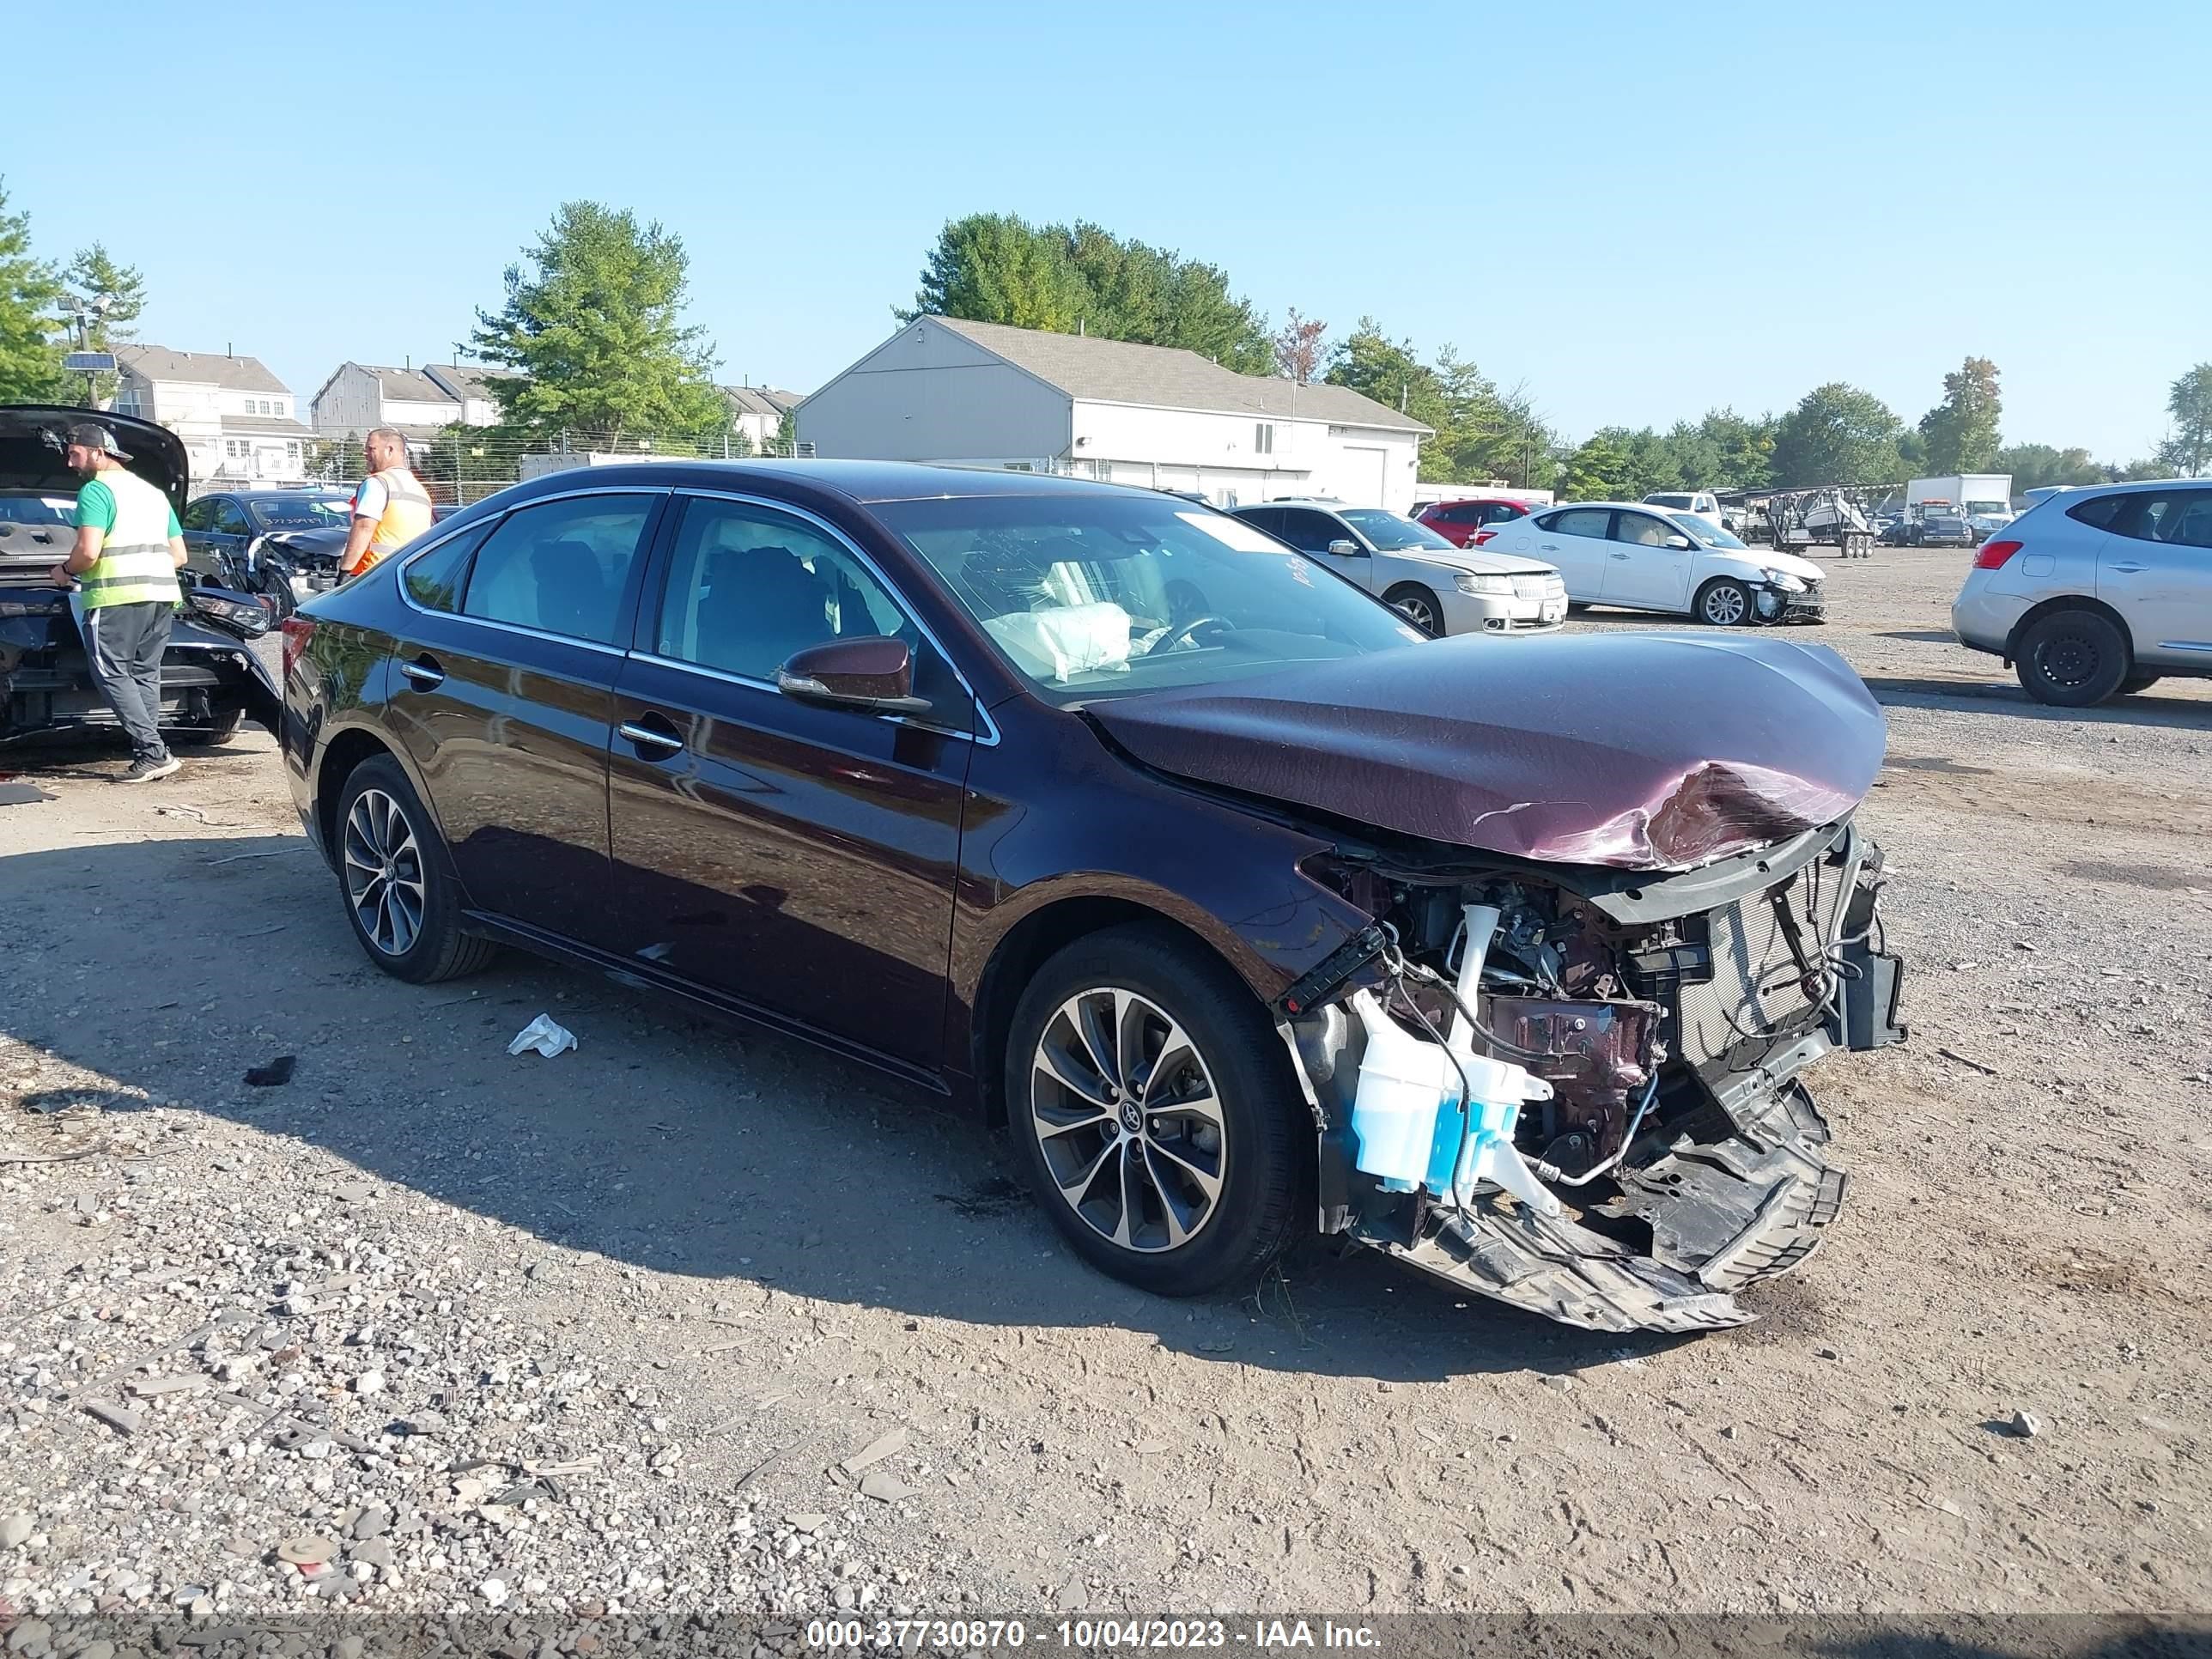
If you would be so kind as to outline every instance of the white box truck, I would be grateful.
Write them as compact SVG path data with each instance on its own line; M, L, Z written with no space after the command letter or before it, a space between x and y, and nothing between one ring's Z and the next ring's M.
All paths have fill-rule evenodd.
M2011 475L1974 474L1913 479L1907 486L1906 507L1908 520L1959 517L1965 520L1984 538L2011 520Z

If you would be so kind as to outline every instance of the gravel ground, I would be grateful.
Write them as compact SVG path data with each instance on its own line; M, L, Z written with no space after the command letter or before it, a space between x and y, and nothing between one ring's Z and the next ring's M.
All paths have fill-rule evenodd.
M1474 1304L1371 1256L1309 1249L1235 1299L1151 1299L1085 1270L1011 1184L994 1139L874 1075L770 1037L690 1020L649 996L510 957L476 981L416 990L368 968L292 816L271 742L257 731L149 790L112 789L113 755L58 749L6 757L53 799L0 809L0 1620L175 1608L236 1619L337 1598L411 1613L542 1612L577 1635L623 1613L1437 1608L1789 1613L2200 1611L2212 1605L2206 1454L2212 896L2212 689L2164 687L2082 715L2046 712L1941 632L1963 554L1890 553L1832 568L1837 622L1792 635L1842 649L1890 709L1893 754L1864 815L1893 857L1890 934L1911 958L1909 1047L1824 1063L1814 1078L1853 1195L1821 1255L1754 1299L1761 1322L1698 1340L1601 1338ZM508 1058L506 1041L542 1011L580 1036L573 1054ZM295 1055L289 1084L249 1087L247 1068Z

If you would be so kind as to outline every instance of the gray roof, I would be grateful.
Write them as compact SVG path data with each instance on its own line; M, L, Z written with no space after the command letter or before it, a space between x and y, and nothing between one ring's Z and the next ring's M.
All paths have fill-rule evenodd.
M220 354L178 351L154 345L125 344L113 349L119 365L150 380L209 384L235 391L289 394L290 389L255 358Z
M225 415L220 420L221 433L226 436L275 436L305 441L316 435L309 427L297 421L262 416L241 416Z
M431 380L456 399L477 398L496 402L491 383L522 378L514 370L492 366L428 364L424 372ZM403 396L407 395L387 391L386 396Z
M363 364L355 365L379 380L381 398L389 400L430 403L455 403L459 401L422 371Z
M1334 423L1427 434L1431 428L1350 388L1319 384L1299 386L1286 379L1239 374L1193 351L932 315L925 319L957 333L1073 397L1097 401L1186 410L1323 420Z
M721 386L717 388L734 413L759 415L771 420L780 420L782 414L795 407L803 398L804 394L764 386Z

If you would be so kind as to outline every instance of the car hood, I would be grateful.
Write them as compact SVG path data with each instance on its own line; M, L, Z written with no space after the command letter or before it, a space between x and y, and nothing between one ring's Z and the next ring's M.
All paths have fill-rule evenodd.
M1437 549L1382 550L1385 557L1431 564L1449 571L1492 574L1539 574L1549 573L1553 568L1530 556L1484 552L1473 550L1449 552Z
M88 419L106 427L131 458L127 469L161 488L180 514L185 505L189 487L189 465L185 445L176 434L150 421L107 411L71 406L0 404L0 489L35 490L74 496L84 481L66 465L62 438L70 426Z
M269 532L269 541L295 553L319 557L336 557L341 554L348 539L348 530L335 527L280 530Z
M1779 840L1848 815L1872 786L1887 746L1884 717L1856 674L1826 647L1702 635L1605 634L1523 641L1510 652L1476 635L1288 669L1231 684L1107 700L1087 705L1088 714L1135 759L1167 773L1410 835L1529 860L1656 870L1687 869Z

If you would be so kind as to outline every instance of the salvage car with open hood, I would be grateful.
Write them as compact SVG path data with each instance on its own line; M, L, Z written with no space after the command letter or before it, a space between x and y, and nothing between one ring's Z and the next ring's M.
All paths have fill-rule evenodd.
M131 471L159 488L181 511L189 483L185 448L176 434L153 422L109 412L52 405L0 405L0 744L54 731L121 731L90 677L74 595L51 582L52 568L69 556L76 537L72 520L80 477L65 465L67 428L90 416L114 434ZM248 595L197 580L190 570L180 577L185 597L161 665L161 726L166 737L185 744L224 742L248 719L276 730L279 698L273 678L248 647L270 626L268 610Z
M1881 710L1834 653L1778 639L1655 635L1433 641L1330 568L1198 503L1068 480L889 464L669 463L556 475L500 493L287 623L284 748L295 796L360 947L385 971L425 981L482 967L501 944L556 957L848 1053L1001 1121L1038 1203L1086 1260L1167 1294L1243 1284L1301 1231L1346 1236L1471 1291L1589 1328L1696 1330L1751 1318L1733 1292L1811 1255L1845 1187L1802 1073L1826 1053L1897 1042L1899 964L1881 940L1881 855L1855 820L1884 752Z

